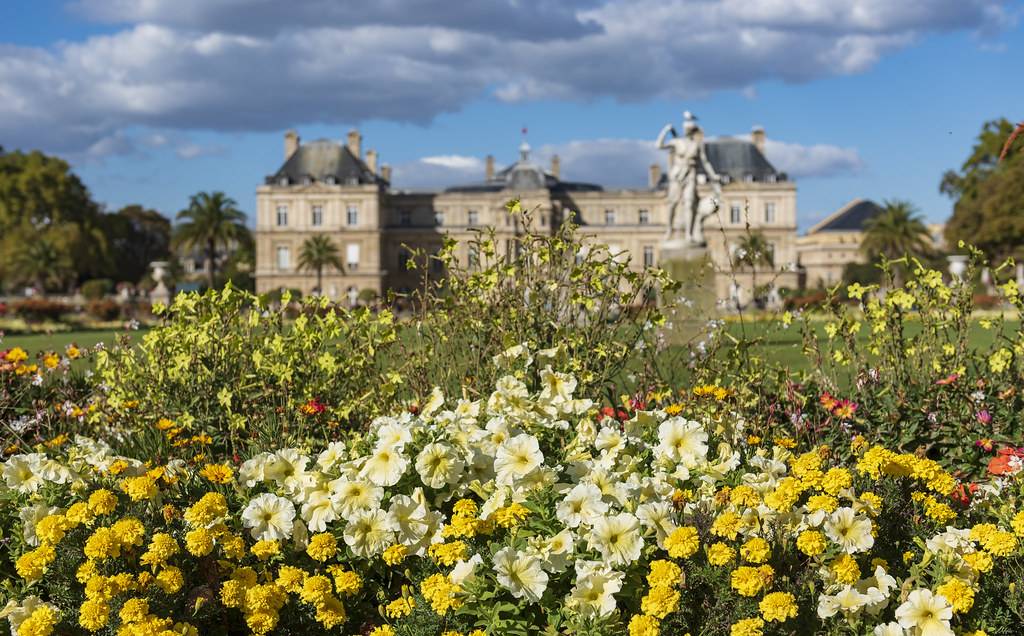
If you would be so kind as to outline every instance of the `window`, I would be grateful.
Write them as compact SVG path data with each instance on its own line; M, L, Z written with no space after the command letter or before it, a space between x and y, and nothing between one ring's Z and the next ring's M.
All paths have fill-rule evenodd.
M476 210L469 210L467 213L467 225L472 227L478 225L479 222L478 213Z
M347 206L346 222L348 226L354 226L358 225L359 221L359 213L358 206L351 204Z
M410 251L405 248L400 248L398 252L398 266L400 270L404 271L408 269L410 262L412 258Z
M276 248L277 262L277 268L280 270L289 270L291 266L290 263L290 248L287 246L279 246Z
M278 182L280 186L285 186L289 185L289 178L286 176L281 176Z
M648 225L650 222L650 215L649 210L645 209L640 209L638 213L638 223L641 225Z
M605 225L615 225L616 221L616 214L614 210L605 210L604 215L604 221Z
M323 222L323 207L320 205L313 205L312 208L312 214L311 225L315 227L322 226Z
M408 209L404 209L399 211L399 222L401 226L411 226L411 213Z
M765 205L765 223L771 223L775 222L775 215L776 207L774 202L766 202Z
M306 185L311 185L313 180L311 176L307 175L306 174L303 178L303 184Z
M349 243L346 247L346 263L349 271L357 271L358 269L360 258L360 245L357 243Z
M654 247L650 245L643 246L643 266L646 268L654 266Z
M737 224L741 223L742 213L741 207L739 203L732 203L730 207L730 224Z
M435 225L439 226L443 226L445 222L445 212L440 210L434 211L434 217Z
M288 226L288 209L287 205L279 205L276 209L276 216L277 226Z

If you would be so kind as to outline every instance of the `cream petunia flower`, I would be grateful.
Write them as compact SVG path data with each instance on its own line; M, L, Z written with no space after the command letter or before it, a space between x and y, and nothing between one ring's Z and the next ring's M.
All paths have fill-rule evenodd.
M423 483L430 488L439 489L458 482L466 463L458 454L455 448L448 444L435 442L427 445L423 448L417 457L415 467Z
M290 538L292 534L295 509L291 501L279 496L268 493L264 493L251 500L241 514L244 526L251 529L251 536L257 540L280 540Z
M895 615L899 623L903 628L913 630L914 636L955 636L950 626L953 613L952 607L944 596L934 595L930 589L917 589L909 593L906 601L896 609Z
M536 469L544 461L544 455L539 449L539 441L534 437L527 434L519 434L498 447L494 462L496 474L496 482L500 485L512 485Z
M708 435L700 423L679 417L673 417L661 423L659 427L659 444L656 449L658 455L691 468L706 458L708 450Z
M836 509L825 523L825 530L827 535L848 553L854 553L868 551L874 544L874 538L872 534L872 523L867 517L855 515L853 509L848 507Z
M588 537L588 546L600 552L605 561L612 565L628 565L638 559L643 547L643 539L638 518L628 513L620 513L616 515L602 516L595 521Z
M525 598L531 602L538 602L546 589L548 582L548 575L543 571L540 561L537 557L524 553L520 553L509 546L498 551L494 556L493 561L498 583L510 591L515 598Z
M349 546L356 555L368 558L375 555L379 554L393 542L395 534L388 529L387 516L383 510L374 509L358 511L352 516L343 533L345 543Z
M556 516L566 527L575 528L584 523L590 525L608 510L608 504L602 501L602 492L595 484L576 484L556 508Z
M359 474L377 486L388 487L397 484L408 467L409 461L400 451L392 447L378 446L368 458Z

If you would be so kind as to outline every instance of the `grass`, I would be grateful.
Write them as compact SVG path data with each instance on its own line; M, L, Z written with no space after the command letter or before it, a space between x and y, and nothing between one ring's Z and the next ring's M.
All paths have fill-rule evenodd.
M95 329L43 334L39 333L6 335L0 340L0 351L19 346L31 354L44 351L63 351L67 345L74 344L81 348L92 347L101 342L109 345L114 343L118 336L126 334L134 341L141 337L145 330L129 331L122 329Z

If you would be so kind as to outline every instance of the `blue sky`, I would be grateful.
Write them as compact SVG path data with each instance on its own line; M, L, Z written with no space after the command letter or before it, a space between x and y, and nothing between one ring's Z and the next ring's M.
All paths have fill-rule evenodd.
M538 157L560 154L564 177L618 186L643 185L648 163L659 158L650 143L665 122L679 123L683 109L697 113L708 135L745 135L755 123L768 131L770 160L791 173L799 186L798 217L802 229L854 197L910 199L933 222L947 218L952 203L937 191L942 172L960 165L984 121L999 117L1024 120L1024 87L1018 79L1024 53L1020 3L991 0L930 0L903 4L877 0L648 0L620 1L478 0L467 13L458 3L395 0L372 8L344 0L297 0L287 5L269 0L9 0L0 5L0 146L43 150L67 157L98 199L111 208L138 202L172 216L198 190L224 190L251 212L257 185L280 165L283 131L294 126L304 139L341 138L353 125L395 170L396 187L435 187L478 178L488 152L501 163L514 160L523 125Z

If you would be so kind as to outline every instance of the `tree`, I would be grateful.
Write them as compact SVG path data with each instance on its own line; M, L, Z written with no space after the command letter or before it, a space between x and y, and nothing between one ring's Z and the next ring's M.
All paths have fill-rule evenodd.
M343 268L338 247L324 235L314 235L305 240L301 248L298 263L300 269L314 271L316 275L316 293L322 292L322 273L324 268L331 266L342 272Z
M882 212L867 221L864 225L864 235L859 249L873 262L883 255L889 260L895 260L908 255L918 257L926 256L931 250L930 234L927 227L921 219L914 205L907 200L890 200L884 202ZM894 271L894 282L898 286L901 280L901 268L897 267Z
M45 294L48 289L64 289L76 271L70 253L60 244L59 237L53 237L47 233L32 237L12 252L8 265L8 273L10 280L19 284L33 284L39 293Z
M763 305L762 295L758 293L757 276L757 268L762 267L774 268L774 251L772 246L761 232L750 232L742 237L733 255L733 266L751 269L753 293L755 301L759 306Z
M226 252L234 245L247 244L251 242L251 235L245 224L245 214L237 208L237 203L224 193L219 191L214 193L201 192L192 196L188 207L177 214L177 219L180 223L175 230L173 242L176 247L202 249L205 255L208 283L210 288L215 287L218 247L224 246Z
M955 200L952 216L945 228L947 241L953 246L962 240L976 246L994 260L999 261L1012 256L1024 257L1024 134L1011 139L1015 128L1006 118L985 123L970 154L958 172L948 171L943 177L939 190Z
M137 283L148 274L151 261L166 260L170 257L171 226L170 221L157 211L138 205L128 205L113 213L104 216L104 227L111 253L111 266L106 276L120 280Z

